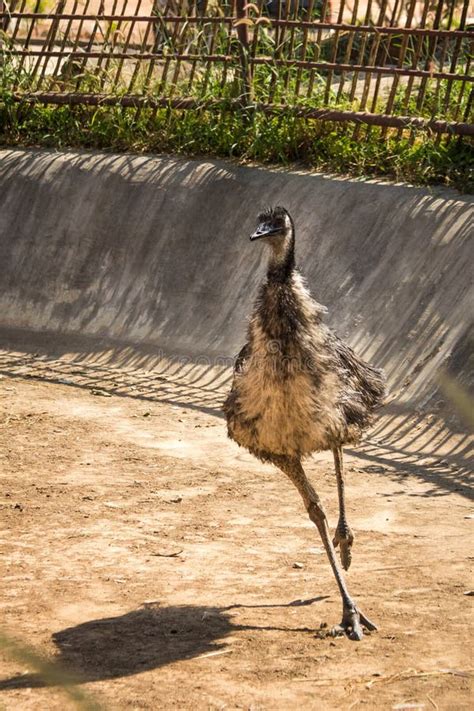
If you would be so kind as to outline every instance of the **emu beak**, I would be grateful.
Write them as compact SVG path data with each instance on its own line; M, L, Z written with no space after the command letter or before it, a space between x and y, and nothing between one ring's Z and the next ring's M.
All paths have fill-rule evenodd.
M266 237L277 233L281 231L280 228L273 228L268 226L264 224L260 224L257 229L250 237L250 241L254 241L258 239Z

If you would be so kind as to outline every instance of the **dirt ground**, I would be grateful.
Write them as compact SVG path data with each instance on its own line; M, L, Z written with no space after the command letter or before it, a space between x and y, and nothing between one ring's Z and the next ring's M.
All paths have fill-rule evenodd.
M407 455L374 439L346 454L348 507L356 541L347 584L363 610L380 628L360 643L324 636L322 626L340 622L340 600L319 538L291 484L272 467L262 465L226 439L223 419L209 405L181 404L179 380L145 399L143 379L120 393L121 371L114 372L116 390L80 381L88 367L49 378L43 361L0 361L1 575L2 630L82 677L82 687L105 709L246 709L250 711L301 709L471 709L472 607L470 565L473 559L472 506L465 474L453 460ZM6 709L73 709L62 691L43 684L28 665L0 655L0 704ZM326 505L332 526L336 521L336 491L330 455L322 454L308 460L306 469Z

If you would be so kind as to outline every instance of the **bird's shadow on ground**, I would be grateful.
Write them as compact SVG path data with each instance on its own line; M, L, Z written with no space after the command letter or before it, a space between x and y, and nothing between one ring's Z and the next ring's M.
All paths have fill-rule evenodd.
M278 631L315 634L316 629L303 628L245 625L235 624L231 618L231 611L240 608L294 607L307 605L324 600L328 596L321 596L305 600L299 600L279 605L231 605L225 608L187 605L175 606L161 606L155 603L119 616L93 620L53 633L53 641L60 653L55 659L55 673L58 678L63 671L65 679L80 683L127 676L162 667L177 661L190 659L214 653L223 653L228 649L224 638L239 630ZM43 687L49 684L40 674L28 673L0 680L0 690Z

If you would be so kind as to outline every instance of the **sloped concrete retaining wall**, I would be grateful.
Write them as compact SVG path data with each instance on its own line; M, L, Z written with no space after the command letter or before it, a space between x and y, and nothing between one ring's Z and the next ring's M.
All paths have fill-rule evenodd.
M365 182L236 165L227 162L160 157L21 150L0 151L0 327L105 338L162 349L166 352L214 359L235 354L245 338L246 317L265 267L264 248L248 241L258 210L268 204L283 204L294 214L297 230L297 259L316 298L329 307L328 322L362 354L387 370L392 388L404 388L404 396L414 405L429 398L438 367L446 364L465 381L472 301L471 278L474 201L453 192Z

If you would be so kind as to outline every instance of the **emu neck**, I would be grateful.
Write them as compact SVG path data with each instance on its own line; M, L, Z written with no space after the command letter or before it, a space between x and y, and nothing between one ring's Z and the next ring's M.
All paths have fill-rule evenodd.
M286 282L291 276L294 270L295 266L294 236L292 233L281 245L272 245L267 271L267 277L270 282Z

